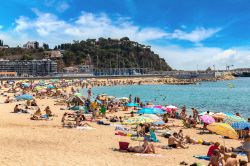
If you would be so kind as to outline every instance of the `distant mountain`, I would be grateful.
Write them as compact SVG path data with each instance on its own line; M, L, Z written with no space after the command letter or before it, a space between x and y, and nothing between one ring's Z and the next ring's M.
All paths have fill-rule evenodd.
M56 51L58 49L62 50L63 54L63 61L65 66L70 66L84 64L90 65L91 63L96 68L102 69L105 68L132 68L130 67L139 68L149 68L155 70L172 70L170 66L167 64L163 58L161 58L151 50L150 46L146 46L133 41L130 41L128 37L125 37L120 39L111 39L99 38L98 40L94 39L90 39L79 41L73 41L73 43L67 43L61 44L55 47ZM43 58L42 53L46 52L42 49L32 49L12 48L7 49L0 49L0 58L11 59L39 59Z

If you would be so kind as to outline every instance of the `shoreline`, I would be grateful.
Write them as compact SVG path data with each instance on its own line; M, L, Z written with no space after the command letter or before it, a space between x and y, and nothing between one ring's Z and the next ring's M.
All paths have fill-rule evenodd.
M133 84L145 84L143 85L157 84L182 85L197 84L201 82L207 82L212 81L214 82L219 81L232 80L236 78L231 73L212 78L189 78L185 79L172 77L171 76L161 75L142 75L122 76L75 76L53 77L55 76L47 77L20 77L4 78L0 78L1 81L12 80L20 81L23 80L31 80L35 81L40 80L61 79L69 80L74 79L80 79L87 80L91 82L96 82L96 80L105 84L105 79L107 83L109 79L117 82L123 81L130 82Z

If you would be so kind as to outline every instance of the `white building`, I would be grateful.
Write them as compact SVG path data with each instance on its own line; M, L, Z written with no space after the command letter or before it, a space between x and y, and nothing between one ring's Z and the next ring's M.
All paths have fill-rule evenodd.
M39 47L39 42L35 41L28 41L27 43L23 45L24 48L31 49L38 49Z

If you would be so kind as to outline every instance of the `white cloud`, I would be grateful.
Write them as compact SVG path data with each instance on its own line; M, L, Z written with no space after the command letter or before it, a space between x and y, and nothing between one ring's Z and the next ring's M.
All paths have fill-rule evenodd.
M58 12L63 12L70 8L70 6L68 2L66 1L49 0L45 0L44 2L47 7L55 8Z
M196 44L214 35L220 29L207 28L199 27L190 32L187 32L177 29L172 32L167 32L163 29L151 27L146 27L142 28L134 24L127 18L120 17L114 21L104 13L97 14L82 12L80 16L74 21L70 21L60 20L56 15L49 13L43 13L33 8L33 10L37 17L33 19L21 16L16 21L16 26L15 30L18 32L27 33L34 31L38 38L40 37L43 38L47 36L51 37L52 39L57 38L60 36L64 36L64 38L73 40L90 38L109 37L118 38L122 37L127 36L133 40L140 42L146 42L151 40L162 39L174 39L185 40L196 43Z
M221 30L220 28L206 28L208 29L201 27L197 27L197 28L190 32L186 32L182 30L176 29L173 33L169 33L167 36L167 38L174 39L185 40L190 41L195 43L199 43L204 40L213 36L213 35Z
M66 2L60 2L62 3L58 4L57 9L59 12L63 12L67 10L68 8L69 10L70 5Z
M4 32L0 30L0 38L4 39L5 43L12 45L22 45L30 40L35 40L48 43L52 46L65 42L70 42L73 40L81 40L89 38L109 37L114 38L120 38L126 36L135 41L146 44L153 40L158 40L162 39L171 41L171 39L182 40L186 40L195 43L196 46L189 48L184 48L177 46L152 46L152 49L162 57L164 57L170 65L177 69L196 69L197 64L204 69L214 64L222 69L227 64L233 64L236 66L247 66L246 62L250 62L250 50L243 48L233 48L225 50L219 48L197 47L197 44L199 44L204 40L211 37L216 33L220 31L220 28L209 28L199 27L189 32L183 31L187 29L177 29L172 32L170 32L160 28L150 27L141 27L131 22L129 18L121 17L114 20L104 13L97 14L82 12L78 18L67 20L60 19L55 15L51 13L43 13L36 9L32 10L36 14L36 18L32 18L21 16L15 20L15 28Z
M168 62L170 66L171 66L176 69L191 70L196 70L198 64L199 69L206 69L207 67L211 67L214 65L219 69L225 69L227 64L228 65L234 65L235 68L244 67L249 67L250 57L250 48L239 47L235 48L226 49L226 50L220 48L212 47L200 47L184 48L177 46L170 46L164 47L156 46L152 46L152 48Z

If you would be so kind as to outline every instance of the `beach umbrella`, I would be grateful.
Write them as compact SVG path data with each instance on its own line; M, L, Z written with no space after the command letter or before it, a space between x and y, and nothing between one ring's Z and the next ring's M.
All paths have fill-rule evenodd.
M47 86L48 89L54 89L55 87L55 86L50 84L50 85Z
M126 105L126 106L131 107L138 107L140 106L136 103L129 103L127 104Z
M137 117L132 117L127 119L123 121L123 124L128 125L134 125L139 124L142 123L140 124L148 123L152 123L155 121L152 119L147 117L139 116Z
M158 108L143 108L139 110L136 112L139 114L162 114L166 113L162 110Z
M153 107L153 108L157 108L162 109L162 106L160 105L156 105L154 106Z
M39 80L38 85L44 86L45 85L45 81L43 80Z
M223 123L213 123L207 126L208 131L209 130L220 135L234 139L238 139L238 137L239 137L237 133L229 124Z
M227 115L221 112L220 113L216 113L213 115L212 116L213 118L220 119L224 119Z
M24 95L17 96L16 99L19 100L32 100L33 98L33 96L28 94L22 94Z
M25 88L27 88L31 85L28 83L22 83L22 86Z
M175 106L171 105L161 108L169 113L171 113L173 109L174 110L178 110L179 109Z
M81 93L75 93L74 96L81 97L82 96Z
M248 122L234 122L231 124L232 128L233 128L237 130L243 130L247 128L249 128L250 130L250 123Z
M42 89L38 91L41 93L46 93L48 91L46 89Z
M36 86L34 89L37 91L39 91L43 89L45 87L40 86Z
M203 123L210 124L215 122L215 119L211 116L207 115L203 115L201 116L200 117L200 118Z
M231 116L226 116L224 120L224 123L226 123L230 125L234 122L246 122L246 120L238 116L233 115Z
M206 113L208 112L203 112L199 114L199 116L206 115L210 115L211 116L215 114L213 112L209 112L209 114Z

